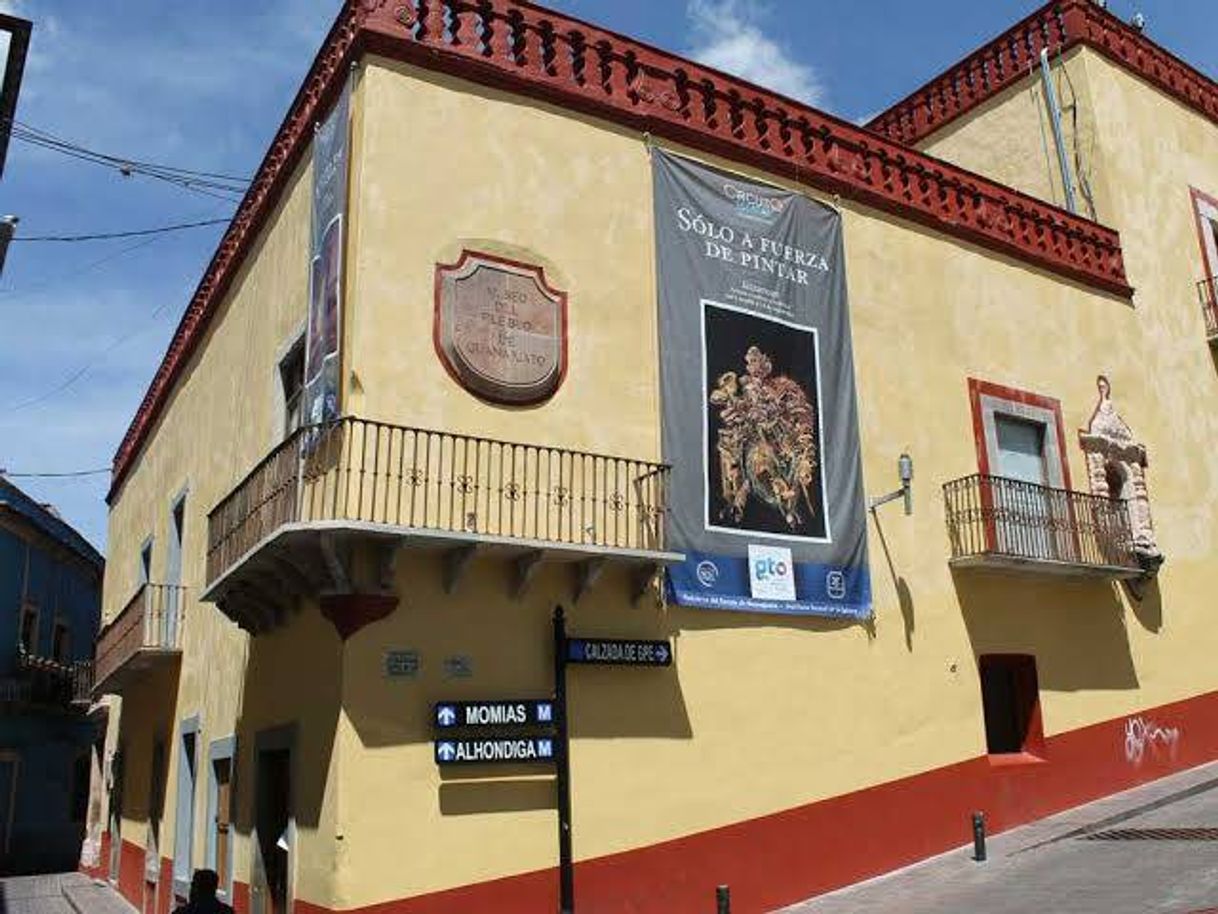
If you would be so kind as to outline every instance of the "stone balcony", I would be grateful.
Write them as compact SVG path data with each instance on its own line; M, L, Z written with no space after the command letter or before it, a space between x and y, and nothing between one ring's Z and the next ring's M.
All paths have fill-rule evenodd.
M1034 574L1116 579L1137 578L1145 572L1137 558L1128 507L1123 501L991 475L975 475L948 482L944 487L948 531L952 553L950 564L956 568L977 567Z
M393 558L401 546L429 551L437 555L445 589L453 591L472 559L495 556L513 565L509 597L521 597L540 564L561 563L571 566L574 599L595 583L604 567L611 563L628 567L638 596L663 564L682 558L665 550L665 516L669 467L653 462L390 424L349 417L328 425L299 430L266 456L208 515L207 586L202 596L254 634L281 624L304 598L322 598L322 608L344 634L350 630L336 618L335 605L356 602L362 622L388 613L396 601L391 584Z
M94 695L120 694L138 677L150 671L175 666L180 663L186 590L181 586L145 583L140 587L117 617L99 633L96 650Z

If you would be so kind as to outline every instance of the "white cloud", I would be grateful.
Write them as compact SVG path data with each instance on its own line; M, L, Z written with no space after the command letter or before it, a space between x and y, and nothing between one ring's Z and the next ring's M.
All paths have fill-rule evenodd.
M693 59L814 106L824 105L825 91L812 67L798 60L777 41L766 34L760 26L761 13L757 4L751 0L688 0L687 12L693 31L694 44L688 53Z

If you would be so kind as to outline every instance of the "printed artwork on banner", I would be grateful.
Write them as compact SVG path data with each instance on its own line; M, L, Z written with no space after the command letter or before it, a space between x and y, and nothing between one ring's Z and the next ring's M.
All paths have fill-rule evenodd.
M332 421L340 415L341 334L347 186L350 82L348 82L330 114L317 128L313 146L313 169L310 296L306 341L303 418L306 424L313 425Z
M703 364L708 394L706 398L706 527L744 535L760 533L828 542L822 465L818 458L820 442L816 339L815 329L800 327L703 300Z
M869 618L871 597L866 545L866 520L840 214L803 196L656 150L653 154L661 340L662 434L665 459L673 465L668 541L688 558L668 569L667 585L673 602L698 608Z

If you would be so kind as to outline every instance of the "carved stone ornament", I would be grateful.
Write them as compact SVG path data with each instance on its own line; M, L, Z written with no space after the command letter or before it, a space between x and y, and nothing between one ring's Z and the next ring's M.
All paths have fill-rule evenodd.
M556 391L566 373L566 294L548 286L542 267L466 250L455 264L437 264L435 280L435 346L449 373L466 388L489 401L523 406L545 400Z
M1128 425L1117 412L1111 398L1111 388L1107 377L1098 376L1099 399L1087 428L1079 433L1080 444L1086 456L1088 474L1092 495L1122 499L1128 504L1136 556L1148 574L1154 574L1163 563L1164 557L1156 543L1150 509L1145 470L1148 465L1146 448L1136 438Z

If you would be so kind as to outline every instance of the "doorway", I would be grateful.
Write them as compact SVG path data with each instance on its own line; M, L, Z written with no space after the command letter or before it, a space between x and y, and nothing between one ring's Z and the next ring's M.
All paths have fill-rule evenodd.
M250 893L254 914L287 914L293 838L291 824L291 749L285 748L261 748L257 754L255 793L255 829L256 833L254 878Z
M108 878L115 887L119 886L122 838L121 840L121 829L123 802L123 750L120 745L110 758L110 796L108 814L108 829L110 837L109 864Z
M19 771L19 758L15 751L0 750L0 873L7 873L10 865L10 842L16 799L17 784Z

